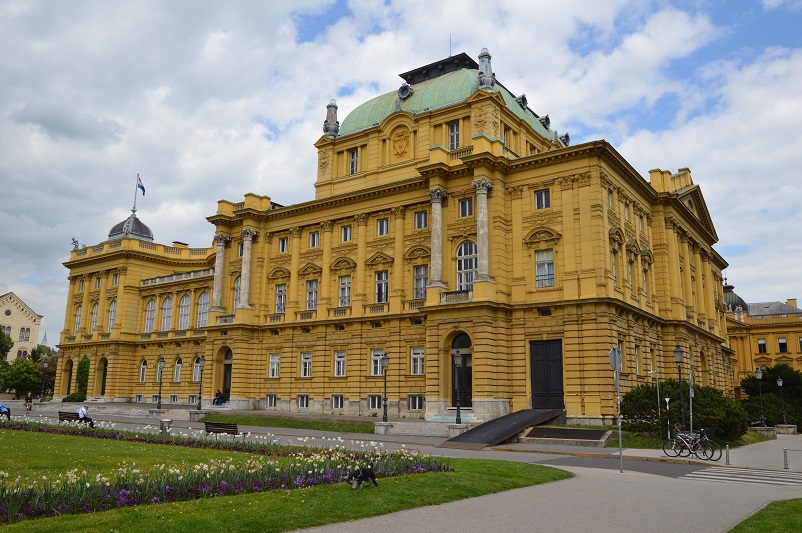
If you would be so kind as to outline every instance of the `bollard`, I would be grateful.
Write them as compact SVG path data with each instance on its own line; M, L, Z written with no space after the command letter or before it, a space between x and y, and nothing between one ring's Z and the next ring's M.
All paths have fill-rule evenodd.
M789 469L788 460L787 449L785 448L783 449L784 455L784 469L788 470Z
M728 467L730 464L730 457L729 455L730 449L729 445L726 445L726 459L725 463Z
M161 419L160 422L160 431L162 435L168 435L172 421L173 420L167 419Z

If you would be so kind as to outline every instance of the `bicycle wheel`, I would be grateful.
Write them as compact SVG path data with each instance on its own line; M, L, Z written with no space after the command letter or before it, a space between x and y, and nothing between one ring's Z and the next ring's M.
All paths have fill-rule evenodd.
M691 448L689 443L683 439L677 439L678 453L677 455L680 457L689 457L691 453Z
M670 457L674 457L678 456L679 452L678 441L674 439L670 439L665 442L663 446L663 450L666 455Z
M703 460L711 460L713 453L713 449L711 444L707 441L699 441L696 445L694 449L694 454L699 458Z
M711 440L707 441L710 445L712 449L710 460L717 461L721 459L722 454L722 450L720 445L714 441Z

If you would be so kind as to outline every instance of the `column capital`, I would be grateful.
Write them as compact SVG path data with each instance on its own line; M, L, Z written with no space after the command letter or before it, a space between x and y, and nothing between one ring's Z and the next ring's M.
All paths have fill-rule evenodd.
M432 203L442 203L447 197L447 193L444 189L439 188L428 191L427 193L431 198Z
M407 208L404 206L398 206L391 209L392 214L393 213L396 218L403 218L405 214L405 212Z
M218 234L214 236L214 240L218 246L225 246L230 240L231 239L227 236L219 234Z
M244 241L251 241L258 233L256 230L250 229L243 229L240 233Z
M472 186L475 188L477 193L480 194L482 193L487 194L493 186L491 181L485 178L480 178L472 181Z

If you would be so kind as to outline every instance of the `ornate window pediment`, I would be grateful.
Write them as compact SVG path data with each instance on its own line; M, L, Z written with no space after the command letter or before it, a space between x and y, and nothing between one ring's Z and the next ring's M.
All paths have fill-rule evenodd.
M309 262L298 271L299 276L303 277L314 276L318 276L322 272L322 268L316 264Z
M644 270L649 270L654 262L654 257L651 251L647 249L640 251L641 263Z
M635 262L640 254L640 247L636 239L633 238L628 240L626 244L626 248L627 256L629 262Z
M373 256L366 261L366 265L373 268L391 265L394 261L394 259L386 254L382 252L376 252Z
M405 254L405 260L410 261L415 261L423 259L429 259L431 256L431 252L429 248L425 246L414 246L408 250Z
M332 272L341 272L354 270L356 268L356 264L354 260L350 258L346 257L342 257L335 260L330 267Z
M612 252L617 252L621 250L625 241L625 238L622 230L618 227L614 227L609 230L609 239Z
M291 274L287 268L282 267L278 267L273 269L268 275L268 279L275 280L279 280L286 279L290 278Z
M550 247L554 246L561 238L561 234L550 228L543 226L532 229L524 239L525 245L530 248L543 246Z

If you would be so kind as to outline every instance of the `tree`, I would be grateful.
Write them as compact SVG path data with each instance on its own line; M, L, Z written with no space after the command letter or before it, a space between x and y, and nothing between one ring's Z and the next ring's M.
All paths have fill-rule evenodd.
M782 401L785 403L787 423L802 427L802 372L798 371L786 364L778 364L772 367L768 367L763 371L760 386L754 374L741 380L741 387L750 397L742 401L744 407L749 414L749 420L760 423L760 411L761 389L762 393L763 410L767 426L775 426L783 423L782 412ZM778 376L782 378L783 382L781 399L780 387L776 384Z
M34 393L38 392L41 386L42 378L42 372L39 370L34 362L23 358L16 358L6 369L3 375L3 388L9 390L14 390L15 397L19 398L25 395L29 392Z
M12 348L14 343L10 336L6 335L4 332L0 331L0 359L7 360L7 355Z
M42 358L52 356L55 352L55 350L46 345L38 344L31 352L30 360L37 362Z
M86 400L88 385L90 365L89 359L85 356L78 362L76 373L77 390L61 400L64 402L82 402Z

